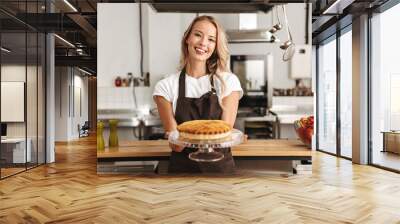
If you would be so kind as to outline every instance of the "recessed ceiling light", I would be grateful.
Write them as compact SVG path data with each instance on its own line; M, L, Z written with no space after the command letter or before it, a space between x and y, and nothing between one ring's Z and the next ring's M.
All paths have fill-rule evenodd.
M74 12L78 12L78 10L69 2L67 1L69 0L64 0L64 1Z
M12 51L4 47L1 47L1 49L0 47L1 51L3 51L7 53L10 53Z
M77 67L79 71L80 71L90 76L94 75L93 74L85 70L78 67Z
M60 36L56 34L53 35L65 43L73 48L75 48L75 45L74 45L70 42Z
M327 7L322 13L324 15L333 14L342 14L344 9L354 2L354 0L336 0Z

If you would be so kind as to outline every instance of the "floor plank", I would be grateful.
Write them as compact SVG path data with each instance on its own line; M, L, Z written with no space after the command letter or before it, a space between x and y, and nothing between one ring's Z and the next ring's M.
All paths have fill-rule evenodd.
M250 175L229 177L183 176L130 176L126 175L110 176L100 176L96 174L96 153L95 138L86 138L66 145L58 144L56 148L56 163L37 168L0 181L0 223L400 223L400 179L400 175L368 166L355 165L348 161L318 152L313 152L313 175L296 175L287 177L278 175Z

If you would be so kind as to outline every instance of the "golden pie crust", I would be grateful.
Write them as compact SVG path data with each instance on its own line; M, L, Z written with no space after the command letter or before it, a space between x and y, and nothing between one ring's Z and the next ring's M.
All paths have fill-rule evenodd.
M184 138L198 140L202 140L219 139L224 138L230 136L232 129L229 124L224 121L220 120L193 120L191 121L185 122L181 124L177 127L181 137Z

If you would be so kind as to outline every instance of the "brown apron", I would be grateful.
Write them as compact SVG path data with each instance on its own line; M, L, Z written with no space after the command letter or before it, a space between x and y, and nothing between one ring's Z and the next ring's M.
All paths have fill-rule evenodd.
M220 106L212 78L210 75L211 90L203 95L199 98L191 98L185 97L185 69L183 69L180 74L179 81L179 94L178 96L175 114L175 118L178 125L184 122L192 120L204 120L206 119L217 120L221 119L222 113L222 109ZM224 154L224 158L222 160L215 162L199 162L193 161L188 158L189 154L197 150L193 148L184 148L183 152L178 152L172 151L170 158L168 171L171 173L233 173L235 167L230 148L214 149Z

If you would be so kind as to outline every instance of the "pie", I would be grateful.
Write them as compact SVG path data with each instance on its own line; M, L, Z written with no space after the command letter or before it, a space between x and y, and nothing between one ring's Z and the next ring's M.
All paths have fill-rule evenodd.
M230 136L232 128L229 124L224 121L220 120L191 120L193 121L188 121L181 124L177 127L178 132L182 138L197 140L211 140L224 138Z

